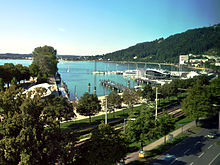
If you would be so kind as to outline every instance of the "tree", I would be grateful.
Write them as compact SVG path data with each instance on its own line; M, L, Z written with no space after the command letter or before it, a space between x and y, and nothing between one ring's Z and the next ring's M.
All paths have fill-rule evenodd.
M14 67L15 69L14 64L10 63L5 63L3 66L3 70L2 77L4 82L7 83L8 87L9 85L9 84L13 78L14 76L15 78L16 73L15 75L13 71L16 71L14 69Z
M109 125L102 122L92 133L90 140L85 143L82 150L81 151L81 159L85 159L83 160L87 162L82 163L82 162L77 164L106 165L114 164L119 161L126 156L127 151L127 147L125 141L125 140L122 135L121 135L116 131ZM78 162L80 161L78 157Z
M156 133L157 132L160 138L160 136L165 136L164 142L166 142L166 136L169 132L175 128L175 119L171 116L173 115L168 114L167 111L164 110L161 116L159 116L156 122L157 129Z
M62 113L58 114L66 106L62 101L54 100L55 98L51 97L45 98L47 99L42 99L42 93L40 88L38 92L36 92L34 97L30 97L35 93L32 92L25 94L21 88L15 90L14 86L10 86L5 92L0 92L0 105L1 109L0 114L4 119L0 122L0 164L45 164L45 162L48 164L54 164L58 162L62 162L64 163L69 162L73 155L74 137L70 132L59 129L60 118L65 117L65 114ZM49 104L53 102L53 105ZM59 107L63 105L63 108Z
M11 81L11 85L17 86L17 81L15 77L13 77L13 79Z
M18 80L19 84L21 80L26 80L30 78L30 74L29 69L28 67L24 67L20 64L16 64L18 65L15 65L15 69L17 70L17 74L15 75L17 80Z
M129 106L130 109L130 106L133 110L133 105L139 101L139 96L135 90L133 89L126 89L123 93L122 98L123 96L123 102Z
M34 65L33 67L32 70L35 75L35 71L39 68L39 70L41 73L45 73L49 75L55 75L58 69L57 66L58 60L57 62L56 56L57 52L53 47L49 46L45 46L43 47L39 47L35 48L33 52L34 58L33 64L37 66L37 68L36 69Z
M212 104L220 105L220 78L216 78L218 79L213 80L207 88L208 88L208 90L211 94L211 98Z
M122 103L122 99L121 96L116 93L116 92L113 91L108 95L107 100L107 106L110 111L112 110L114 114L115 111L115 108L120 108ZM115 114L114 117L115 119Z
M187 97L183 100L181 106L183 111L185 115L190 117L191 118L196 120L196 125L198 120L201 117L205 117L213 115L213 111L211 101L211 96L206 87L204 87L198 84L193 85L195 86L189 88L187 92L188 93Z
M133 121L129 121L130 117L128 119L128 124L126 127L127 137L130 142L140 142L140 147L142 151L143 149L143 142L146 140L150 140L155 137L156 134L155 129L155 118L153 112L147 107L146 107L142 109L139 116L134 120Z
M38 84L43 83L47 83L48 77L46 73L43 74L43 76L41 72L39 72L37 76L37 82Z
M77 113L79 113L81 115L85 116L89 116L90 124L91 122L91 116L92 116L100 112L101 111L101 107L100 102L98 99L97 95L93 94L85 93L80 99L77 105L76 109Z
M4 91L4 83L2 78L0 78L0 91Z
M36 64L32 63L33 64L29 65L30 75L33 77L37 77L39 73L39 68Z
M151 85L147 84L146 84L142 92L142 97L145 98L150 101L154 101L155 99L155 91L153 90Z

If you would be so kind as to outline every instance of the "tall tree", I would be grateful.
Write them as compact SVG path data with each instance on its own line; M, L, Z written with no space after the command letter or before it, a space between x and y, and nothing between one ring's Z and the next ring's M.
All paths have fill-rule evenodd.
M101 165L107 165L114 164L119 161L126 156L127 151L127 147L125 141L125 140L122 135L121 135L110 126L109 125L102 122L98 127L98 128L93 131L90 140L85 143L83 147L83 149L81 153L81 159L84 159L85 163L79 163L79 157L77 160L78 164L82 164Z
M151 85L147 84L146 84L142 92L142 97L145 98L150 101L154 101L155 99L155 91L153 90Z
M33 63L39 68L40 72L49 74L50 75L55 75L58 69L57 66L58 60L56 58L57 51L52 47L50 46L45 46L43 47L39 47L35 48L33 52L34 58L34 59Z
M76 109L77 113L79 113L81 115L85 116L89 116L90 124L91 122L91 116L92 116L100 112L101 111L101 107L100 102L98 99L97 95L93 94L85 93L80 99L77 105Z
M208 89L211 94L211 98L212 104L220 105L220 78L216 78L218 79L213 80L208 87Z
M0 164L45 164L45 162L48 164L54 164L60 162L66 162L70 161L69 158L73 155L74 137L69 132L65 132L60 129L59 128L60 117L66 116L62 113L58 115L56 111L62 111L58 109L62 104L64 109L65 107L64 103L58 101L53 98L42 99L42 92L40 90L35 94L32 92L25 94L21 88L16 89L12 86L4 92L0 92L0 105L1 109L0 114L4 119L0 122ZM52 102L55 103L51 106L48 102Z
M166 136L169 132L175 128L175 118L172 117L172 115L168 114L167 111L164 110L161 116L159 116L156 122L157 122L156 125L157 129L156 133L157 132L160 138L160 136L165 136L164 141L165 143L166 141Z
M123 97L123 102L129 106L130 109L130 106L133 110L133 105L137 103L138 102L140 97L139 96L137 92L133 89L127 89L123 92L122 99Z
M192 88L191 86L187 92L188 94L187 96L182 102L181 106L183 111L185 115L191 117L191 118L196 120L196 124L200 117L205 117L213 115L213 111L211 101L211 96L206 87L204 87L196 83Z
M39 69L38 65L35 64L35 63L31 63L33 64L29 65L30 75L33 77L37 77L39 73Z
M107 100L107 106L110 111L112 110L114 114L116 108L120 108L122 103L122 99L120 95L117 94L119 93L117 93L113 91L108 95ZM115 113L114 116L115 118Z
M155 128L155 118L153 112L147 107L146 107L142 109L140 115L134 120L130 121L130 118L128 118L128 123L126 127L127 137L130 142L140 142L140 147L143 151L143 143L145 140L149 140L155 137L154 135L156 135Z

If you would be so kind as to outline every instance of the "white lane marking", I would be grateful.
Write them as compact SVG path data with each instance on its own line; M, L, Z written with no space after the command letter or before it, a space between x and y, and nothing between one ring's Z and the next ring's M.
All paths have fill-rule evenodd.
M193 165L195 163L193 162L189 165Z
M207 148L209 149L214 145L211 145Z
M176 160L175 158L170 164L173 164Z
M215 158L208 164L211 165L214 161L220 154L219 152L216 156L217 157L213 157Z
M201 142L199 141L195 143L194 146L195 146Z
M191 150L189 149L188 149L183 153L185 154L189 151Z
M202 153L198 156L200 158L203 154L204 156L204 152Z

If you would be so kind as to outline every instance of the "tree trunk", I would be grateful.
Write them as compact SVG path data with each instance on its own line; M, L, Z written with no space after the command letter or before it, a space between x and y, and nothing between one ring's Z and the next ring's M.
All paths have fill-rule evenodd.
M143 151L143 145L142 141L140 141L141 151Z
M196 123L196 128L198 124L198 119L197 117L195 121Z

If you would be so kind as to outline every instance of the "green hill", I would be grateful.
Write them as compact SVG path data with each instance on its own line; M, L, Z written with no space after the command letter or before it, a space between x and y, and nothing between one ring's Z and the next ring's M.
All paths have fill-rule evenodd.
M151 42L146 42L137 44L126 49L121 50L111 53L106 54L102 56L96 56L101 57L105 60L122 61L132 61L155 62L165 62L178 63L178 56L182 54L204 54L220 56L220 24L218 24L213 26L200 28L189 30L185 32L173 35L165 39L161 38Z

